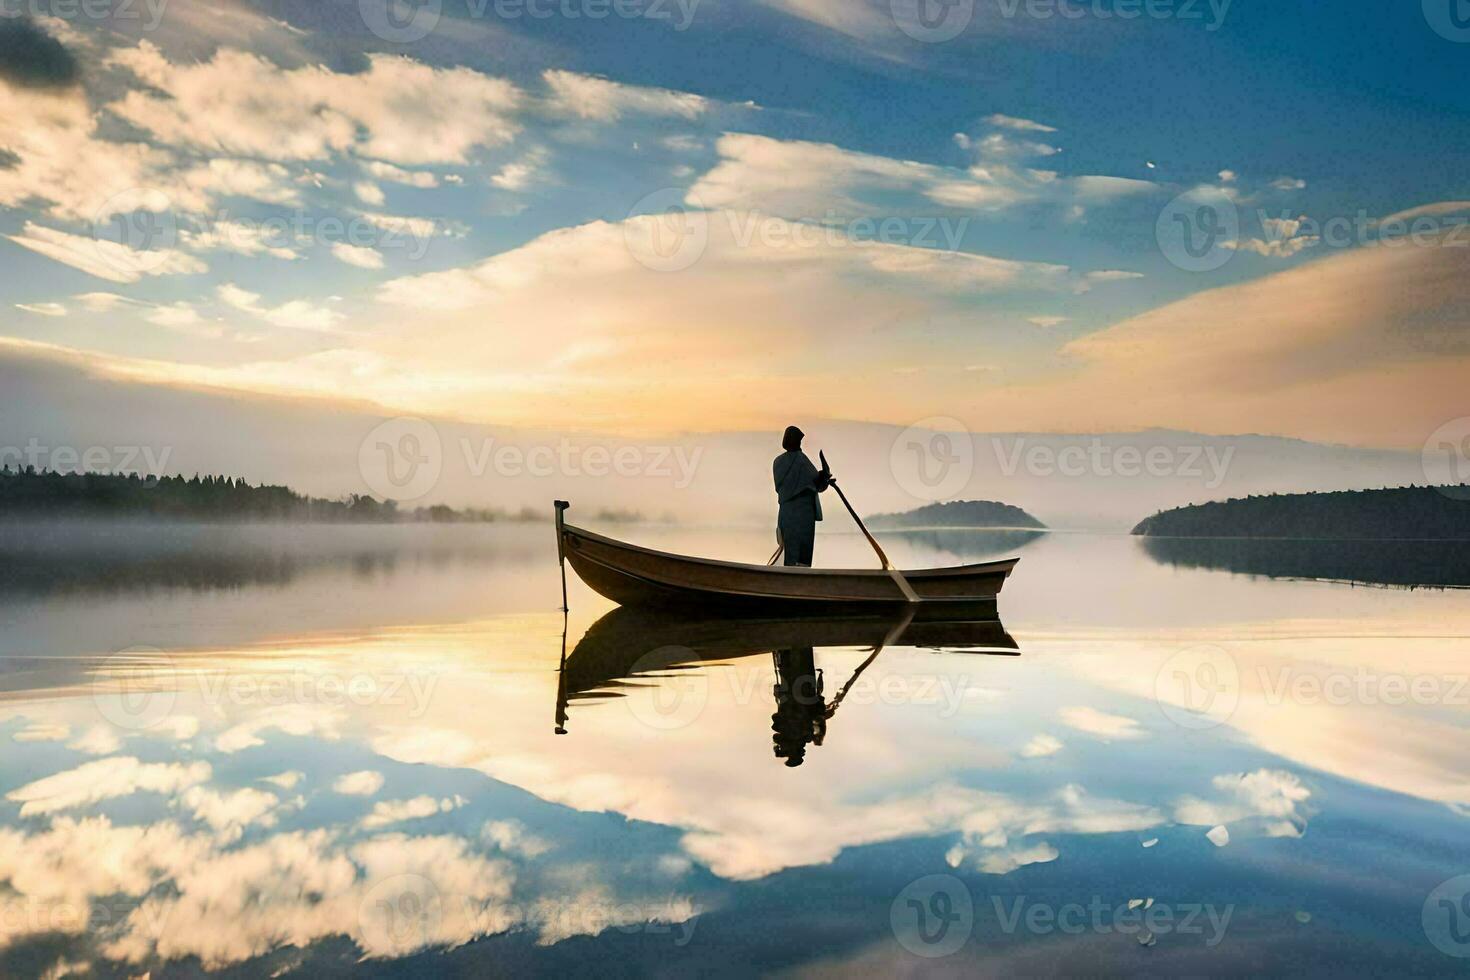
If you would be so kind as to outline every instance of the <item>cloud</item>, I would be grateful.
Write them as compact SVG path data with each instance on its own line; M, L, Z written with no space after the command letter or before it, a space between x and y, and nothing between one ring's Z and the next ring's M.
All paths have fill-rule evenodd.
M291 770L269 777L265 777L262 781L267 782L284 790L292 790L305 779L305 774L299 771Z
M1412 208L1389 215L1378 222L1379 227L1385 225L1411 222L1418 218L1431 217L1440 217L1448 215L1461 215L1470 213L1470 201L1444 201Z
M68 313L67 309L63 304L52 302L30 304L20 303L15 304L16 308L32 314L49 317L63 317Z
M386 201L386 196L378 185L369 181L358 181L353 186L354 193L363 203L373 206L382 206Z
M275 326L284 328L323 332L331 332L342 318L342 314L328 307L318 305L305 300L293 300L270 308L260 305L261 295L243 289L232 283L224 283L217 287L216 294L222 302L240 311L249 313Z
M362 819L360 826L365 829L378 829L392 824L416 820L443 813L449 813L468 802L459 796L437 800L431 796L423 795L408 800L388 801L381 801L375 804L371 813Z
M1069 318L1058 316L1032 316L1027 318L1027 322L1044 329L1048 329L1069 321Z
M1046 797L1029 804L1000 796L991 805L975 810L960 823L961 838L946 855L947 862L954 868L973 858L976 869L989 874L1005 874L1027 864L1050 862L1060 856L1057 849L1043 840L1025 844L1024 839L1042 834L1101 834L1143 830L1165 822L1165 815L1154 807L1095 797L1076 784L1068 784Z
M158 306L144 316L146 320L157 325L171 327L187 327L200 325L203 321L197 311L190 303L180 301L170 305Z
M550 104L553 111L583 119L614 123L626 114L666 116L694 119L707 110L709 101L700 96L682 92L623 84L600 77L562 70L548 70L543 73L543 79L550 90Z
M93 110L81 88L51 91L20 88L0 79L0 161L0 206L20 207L45 202L47 214L63 220L97 222L136 210L156 212L201 212L222 195L246 196L272 203L296 203L298 196L282 166L223 157L200 163L180 159L171 149L140 143L98 139L100 114Z
M870 40L891 35L895 29L893 20L865 0L759 0L764 4L780 10L788 14L856 39Z
M534 858L549 851L552 846L548 841L529 832L521 822L513 819L507 820L488 821L481 829L481 838L504 852L526 858Z
M0 19L0 78L23 88L40 89L55 89L73 86L80 81L80 67L72 52L31 18L8 13Z
M1091 282L1110 282L1144 278L1142 273L1124 270L1100 270L1086 273L1085 279Z
M1156 188L1148 181L1100 176L1064 177L1055 172L1022 165L1026 160L1057 154L1055 147L994 133L976 140L962 135L959 143L976 158L971 168L963 169L896 159L844 149L831 144L783 140L748 134L725 134L716 143L721 161L690 188L685 202L708 208L750 208L790 217L820 218L829 215L920 213L925 206L994 212L1036 202L1055 205L1098 204ZM909 194L913 202L894 211L893 196Z
M114 757L85 764L77 768L38 780L8 793L5 799L22 804L21 817L49 814L139 792L174 793L208 780L213 772L206 762L183 764L144 763L134 757Z
M506 163L499 171L490 178L490 183L500 189L510 191L521 191L544 178L543 169L549 154L544 149L539 147L530 151L517 160Z
M405 57L370 54L367 71L346 76L317 65L285 70L258 55L222 47L209 61L174 65L147 40L136 47L113 52L110 63L129 69L142 84L108 107L115 114L166 143L207 152L257 157L268 160L322 160L341 154L353 154L401 166L466 163L471 149L508 143L519 129L511 117L522 96L513 84L465 68L437 69Z
M340 713L317 706L303 705L282 705L267 709L250 719L238 723L215 738L215 749L221 753L230 754L264 745L262 734L268 731L278 731L291 736L302 737L312 735L329 741L338 737L337 728L340 722Z
M115 293L105 292L90 292L77 295L73 297L86 311L96 313L109 312L123 305L145 305L138 301Z
M992 126L1026 132L1054 133L1058 132L1056 128L1030 120L997 113L985 118L984 122Z
M509 863L476 854L462 838L386 835L345 847L337 846L328 830L271 835L257 844L226 850L209 850L170 875L171 888L150 894L128 918L124 932L103 945L105 955L137 964L155 958L170 960L198 957L209 970L240 963L284 946L304 948L328 936L347 936L368 958L397 958L422 949L459 946L480 936L506 930L519 923L506 907L516 875ZM413 929L405 931L395 903L414 901L435 912L415 919ZM166 921L168 929L149 927Z
M361 212L360 217L375 227L399 235L405 235L422 241L440 235L452 234L453 226L449 223L435 219L368 212Z
M380 161L366 161L363 166L365 171L377 179L403 184L422 189L435 188L439 186L438 177L433 173L421 171L411 171Z
M62 741L71 736L71 731L68 726L60 724L44 724L39 723L30 725L12 734L12 740L21 743Z
M1089 706L1074 706L1061 709L1058 714L1065 725L1104 740L1115 739L1131 740L1146 737L1148 733L1132 718L1104 713Z
M1320 236L1297 234L1305 225L1307 219L1272 218L1262 217L1261 226L1268 237L1264 239L1240 239L1221 242L1223 247L1236 250L1249 251L1264 257L1290 257L1320 242Z
M1279 191L1292 191L1305 189L1308 185L1304 180L1287 176L1283 176L1275 179L1271 182L1270 187Z
M1019 753L1022 758L1037 758L1046 757L1057 753L1064 747L1064 743L1055 737L1048 734L1038 734L1026 743Z
M265 255L289 261L301 258L300 253L282 229L266 223L247 223L220 219L203 231L185 230L181 232L182 243L191 250L200 251L221 250L247 256Z
M1304 832L1308 820L1302 809L1312 793L1294 774L1279 770L1260 769L1249 773L1226 774L1214 777L1212 784L1218 795L1214 801L1185 796L1175 805L1174 820L1181 824L1220 828L1227 827L1222 841L1215 841L1219 847L1232 838L1228 826L1234 826L1236 837L1243 833L1279 837L1298 837Z
M332 243L331 250L332 255L340 261L356 267L373 270L382 269L384 265L383 255L375 249L353 245L343 242Z
M984 873L999 875L1007 874L1023 866L1054 861L1060 856L1056 848L1049 843L1041 842L1034 845L1023 847L1001 849L984 853L977 863L978 869Z
M203 786L194 786L186 790L179 798L179 804L192 812L193 817L206 823L225 841L239 840L245 827L256 824L267 827L274 826L277 821L272 814L281 801L274 794L248 787L224 793Z
M365 770L343 775L334 782L333 791L339 794L347 795L370 796L375 795L382 787L384 783L384 777L380 772Z
M143 897L161 880L183 872L208 852L208 840L184 835L174 823L165 822L144 826L115 827L105 816L76 820L59 816L45 828L30 834L14 828L0 828L0 882L7 886L0 894L0 947L8 946L18 938L50 932L81 934L91 927L92 899L114 896Z
M138 249L103 238L84 237L28 222L20 235L6 236L18 245L102 279L119 283L134 283L145 277L172 275L191 275L207 272L208 266L198 259L172 248Z
M1464 413L1459 391L1470 357L1470 250L1432 244L1346 249L1271 276L1199 293L1070 342L1062 351L1076 363L1077 373L1038 392L1006 391L1005 398L1046 397L1058 403L1090 404L1094 425L1109 428L1154 424L1210 432L1291 432L1298 437L1367 445L1419 446L1444 420ZM1130 391L1126 406L1103 393ZM1046 424L1036 418L1020 425Z
M94 725L75 740L68 744L68 748L93 755L109 755L117 751L121 745L121 741L113 729L103 725Z

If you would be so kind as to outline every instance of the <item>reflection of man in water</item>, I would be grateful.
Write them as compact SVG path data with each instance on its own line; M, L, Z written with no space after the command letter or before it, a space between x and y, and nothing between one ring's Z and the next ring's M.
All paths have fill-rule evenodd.
M776 683L774 689L776 708L772 721L775 756L786 760L786 766L795 767L803 764L807 743L822 745L826 730L826 706L823 699L823 684L820 672L815 668L813 647L800 647L775 651Z
M804 433L794 425L785 430L782 443L784 451L773 463L774 482L779 501L778 528L785 555L784 564L788 566L811 566L813 557L815 523L822 520L822 512L818 494L825 491L832 483L832 474L826 470L819 471L800 449Z

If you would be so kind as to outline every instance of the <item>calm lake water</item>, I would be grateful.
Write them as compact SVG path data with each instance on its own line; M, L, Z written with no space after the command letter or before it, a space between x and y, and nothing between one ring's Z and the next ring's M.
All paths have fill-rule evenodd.
M890 555L907 567L1022 556L998 606L1004 627L889 623L747 624L620 614L573 579L565 652L557 564L549 525L482 527L8 529L0 541L0 975L363 975L710 974L1307 974L1464 975L1470 956L1470 598L1465 592L1380 588L1244 574L1119 535L939 533L882 536ZM772 549L769 532L613 527L611 534L669 550L761 562ZM818 564L871 566L860 537L820 536Z

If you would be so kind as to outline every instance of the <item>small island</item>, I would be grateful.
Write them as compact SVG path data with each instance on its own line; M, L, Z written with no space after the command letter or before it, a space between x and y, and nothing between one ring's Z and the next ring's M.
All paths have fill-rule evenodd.
M886 530L989 528L1008 529L1045 529L1046 525L1021 508L1000 502L979 500L932 503L906 512L875 515L867 521L872 528Z
M1134 535L1152 537L1190 537L1343 540L1470 540L1470 486L1426 487L1409 486L1401 488L1255 496L1191 505L1161 512L1142 521L1131 531Z

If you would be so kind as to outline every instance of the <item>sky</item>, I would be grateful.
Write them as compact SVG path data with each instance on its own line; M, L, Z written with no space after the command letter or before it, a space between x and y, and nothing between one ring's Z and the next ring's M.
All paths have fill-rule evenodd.
M1261 433L1358 446L1413 450L1461 415L1470 365L1470 185L1462 160L1470 133L1470 36L1447 2L1312 7L1227 0L742 0L215 0L29 0L0 9L0 358L148 387L195 388L471 423L626 433L747 431L815 417L906 426L939 416L982 431L1116 432L1156 426L1214 434Z

